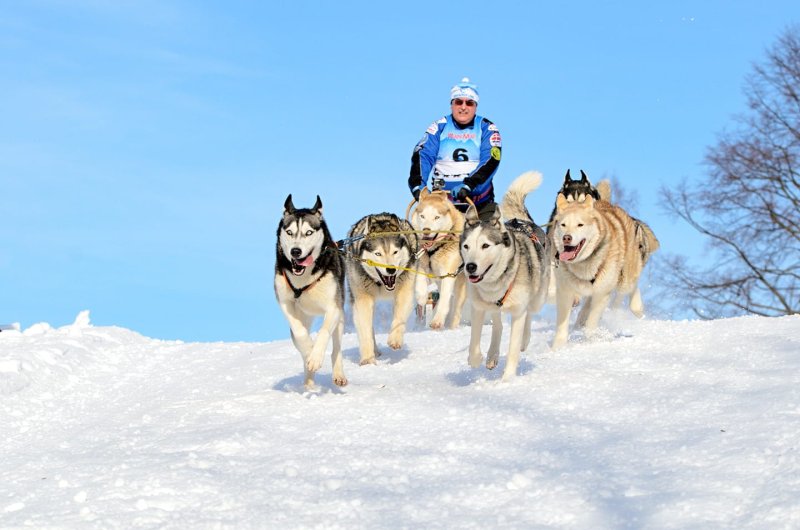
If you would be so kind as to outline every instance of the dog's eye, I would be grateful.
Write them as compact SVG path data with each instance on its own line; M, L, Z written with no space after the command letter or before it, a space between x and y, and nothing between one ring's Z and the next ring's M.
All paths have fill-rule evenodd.
M580 223L576 226L581 227L585 226L584 225L583 223Z
M381 257L382 255L382 253L380 252L374 252L374 255L377 257Z
M434 220L439 220L440 218L440 216L436 215L438 216L435 216Z
M464 244L463 247L466 251L467 250L469 249L469 246L466 244Z
M486 249L490 247L490 245L486 243L485 243L482 245L482 249Z
M314 232L313 230L309 230L304 234L307 236L311 236Z
M286 230L286 234L291 237L293 236L293 232L290 230Z

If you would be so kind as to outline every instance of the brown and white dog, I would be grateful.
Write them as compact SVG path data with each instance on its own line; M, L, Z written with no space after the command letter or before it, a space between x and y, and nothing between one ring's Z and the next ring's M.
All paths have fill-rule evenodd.
M445 191L429 192L427 188L423 188L410 222L415 230L421 233L418 266L419 270L433 276L439 290L439 299L429 326L434 329L440 329L444 327L446 319L450 315L449 328L457 328L460 322L462 309L466 298L466 277L461 273L462 259L459 250L459 237L464 227L464 215L455 208ZM429 281L425 274L417 274L415 289L418 305L424 305L427 300Z
M640 318L644 311L638 284L639 277L648 258L659 246L658 240L647 225L633 218L623 209L605 200L596 200L591 196L586 196L583 201L570 201L560 193L557 198L556 213L550 236L559 257L555 270L557 313L556 331L552 346L555 350L567 343L570 312L576 299L586 298L576 322L577 327L585 327L589 334L596 330L602 313L614 293L622 296L630 294L630 310Z

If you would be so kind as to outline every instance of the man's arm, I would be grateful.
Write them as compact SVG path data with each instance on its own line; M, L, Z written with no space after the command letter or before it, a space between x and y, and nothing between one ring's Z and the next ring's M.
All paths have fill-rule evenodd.
M473 190L482 184L492 179L499 166L502 151L501 138L499 131L495 125L490 121L484 118L481 124L481 132L482 130L480 158L478 166L468 177L464 179L464 183Z
M420 189L427 185L427 179L436 161L439 147L439 133L442 127L443 119L438 122L435 122L428 127L423 137L416 146L412 155L410 174L408 181L408 185L411 192L416 197Z

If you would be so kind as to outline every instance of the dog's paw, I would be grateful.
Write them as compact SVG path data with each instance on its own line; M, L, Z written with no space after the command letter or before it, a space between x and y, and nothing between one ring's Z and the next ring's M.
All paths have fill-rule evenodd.
M468 358L468 363L470 367L475 368L479 368L481 365L483 361L483 357L480 353L476 355L470 355Z
M487 357L486 367L487 369L492 370L497 366L498 362L498 358L494 357L489 357L488 359Z
M372 357L363 358L361 359L359 364L362 366L369 365L373 365L377 364L376 359L373 355Z
M313 374L318 371L321 367L322 363L322 356L317 357L312 355L306 363L306 367L307 371Z
M515 371L511 371L511 372L506 371L501 378L502 383L507 383L515 380L517 375Z
M444 318L440 318L434 317L430 323L430 328L433 329L438 330L443 329L444 325Z
M390 336L387 343L390 348L394 350L399 350L403 345L403 339L402 334L398 336Z
M333 380L334 384L340 387L342 387L347 386L348 382L348 381L344 374L342 373L338 373L340 374L334 374L333 376Z

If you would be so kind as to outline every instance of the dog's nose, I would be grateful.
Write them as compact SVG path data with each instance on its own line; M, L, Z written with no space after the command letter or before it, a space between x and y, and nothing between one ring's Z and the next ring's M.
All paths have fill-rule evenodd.
M292 248L290 252L292 257L294 258L298 258L301 257L302 253L301 249L296 247L294 248Z
M388 275L392 275L395 274L396 270L397 269L391 268L387 268L386 271Z
M565 245L571 245L572 241L572 236L568 234L563 236L562 240Z
M477 265L474 263L467 263L465 267L466 271L470 274L474 274L477 270Z

